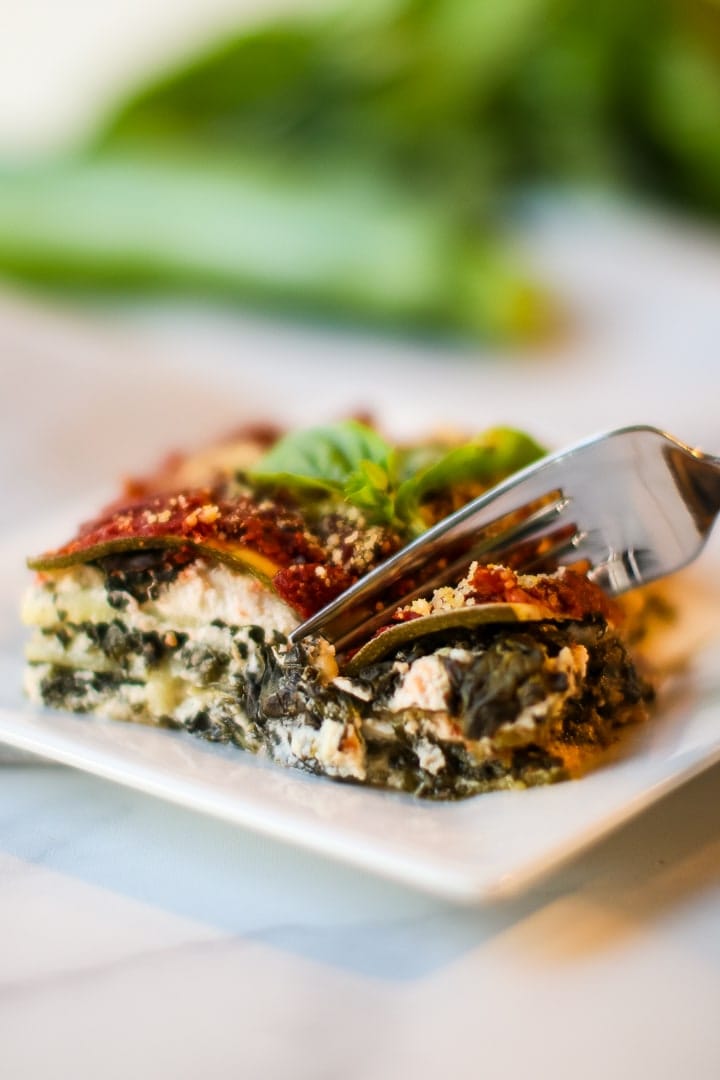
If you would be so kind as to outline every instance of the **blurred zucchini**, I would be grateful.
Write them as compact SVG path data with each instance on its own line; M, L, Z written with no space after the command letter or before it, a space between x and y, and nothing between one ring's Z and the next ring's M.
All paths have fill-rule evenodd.
M514 193L526 185L575 182L657 194L698 210L720 212L720 6L716 0L515 0L370 0L346 5L334 15L287 18L237 34L141 88L115 110L86 151L62 160L0 170L0 269L32 280L128 289L174 289L394 326L437 328L501 340L535 338L555 323L553 306L498 238L496 227Z
M353 168L311 169L296 161L243 160L231 162L178 154L162 157L106 151L94 157L0 171L0 263L16 275L38 281L96 287L186 290L303 310L341 312L359 320L460 330L504 338L524 337L540 329L549 312L542 293L517 270L502 247L467 234L450 208Z

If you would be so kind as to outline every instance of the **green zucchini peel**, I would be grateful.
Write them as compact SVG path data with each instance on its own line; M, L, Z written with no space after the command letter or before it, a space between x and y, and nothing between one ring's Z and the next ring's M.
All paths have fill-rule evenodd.
M351 676L357 673L364 667L381 659L398 647L423 636L454 628L472 628L483 624L550 621L566 620L570 617L548 612L547 608L532 604L512 603L490 603L464 607L435 613L399 623L377 635L360 648L343 667L343 673Z
M92 562L117 553L164 549L186 546L201 554L253 575L265 584L270 584L273 576L281 567L265 557L249 549L224 547L177 536L157 536L149 538L121 537L105 541L77 551L43 555L26 559L28 568L37 571L54 571Z

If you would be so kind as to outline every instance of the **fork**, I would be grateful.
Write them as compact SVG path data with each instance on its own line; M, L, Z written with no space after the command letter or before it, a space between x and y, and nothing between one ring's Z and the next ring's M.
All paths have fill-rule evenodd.
M588 577L613 596L672 573L694 560L700 554L720 510L720 459L690 447L660 429L639 424L600 434L531 464L439 522L342 593L337 598L290 633L290 642L297 642L310 634L321 633L342 652L386 623L392 610L459 578L471 561L511 561L513 568L528 571L539 565L583 564Z

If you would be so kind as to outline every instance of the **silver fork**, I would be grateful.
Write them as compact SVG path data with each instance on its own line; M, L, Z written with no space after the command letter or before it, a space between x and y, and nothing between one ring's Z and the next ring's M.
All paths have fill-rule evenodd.
M310 634L321 633L341 651L373 633L397 607L444 584L459 580L472 559L490 562L516 557L512 565L523 570L534 569L540 547L543 564L563 565L581 562L588 567L588 576L612 596L672 573L698 557L720 510L720 459L698 451L656 428L640 425L600 434L534 463L445 518L368 574L292 632L289 639L295 643ZM416 578L410 587L398 590L398 583ZM517 558L527 543L528 558Z

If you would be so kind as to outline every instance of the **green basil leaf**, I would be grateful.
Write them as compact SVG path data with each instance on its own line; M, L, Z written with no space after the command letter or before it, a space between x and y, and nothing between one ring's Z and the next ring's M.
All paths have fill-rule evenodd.
M250 475L251 480L262 486L281 487L298 493L335 494L362 510L368 522L388 524L411 534L422 532L426 525L419 512L422 502L430 495L461 483L476 482L490 486L541 456L545 452L533 439L521 432L507 428L492 429L468 443L443 452L436 446L421 447L399 453L373 429L357 421L349 421L290 433L280 440L264 455Z
M369 486L389 487L394 456L391 446L373 429L357 421L347 420L336 424L289 433L277 442L261 459L252 471L251 478L257 483L284 487L346 492L346 486L352 481L351 490L363 490Z
M438 460L402 483L398 490L396 501L396 514L403 520L412 521L421 502L432 493L442 491L460 483L477 482L490 486L543 456L545 451L537 442L525 433L510 428L498 427L489 430L470 442L452 449Z
M344 487L344 495L350 503L362 509L370 523L393 523L395 516L395 504L391 473L395 470L389 470L374 462L366 459L361 462L358 468L348 479Z

